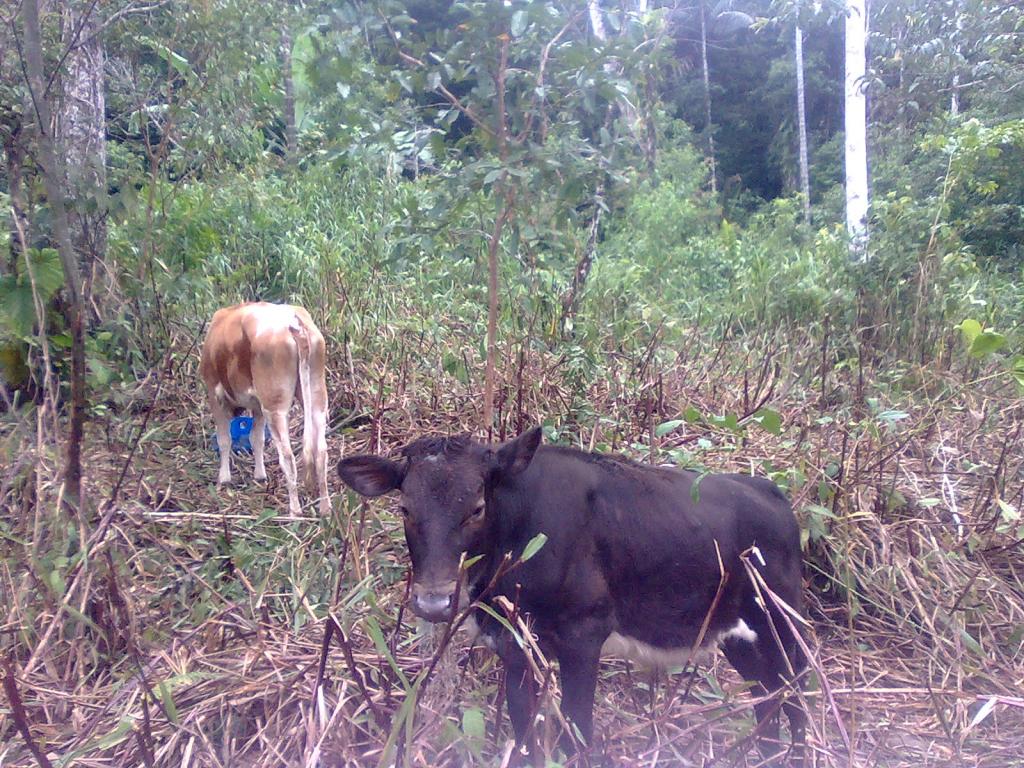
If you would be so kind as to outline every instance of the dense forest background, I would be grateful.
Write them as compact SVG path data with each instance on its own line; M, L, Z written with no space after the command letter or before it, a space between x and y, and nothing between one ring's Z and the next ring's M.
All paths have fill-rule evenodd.
M804 530L812 674L804 697L816 765L1021 765L1024 663L1024 450L1024 8L1012 0L876 0L867 7L865 75L846 88L853 13L835 0L548 2L137 0L11 0L0 7L0 650L0 763L12 765L505 765L510 756L494 659L418 627L403 609L407 561L399 525L384 502L366 505L335 487L333 518L284 516L282 479L216 490L209 415L197 376L198 346L215 308L252 298L306 305L327 338L331 461L352 450L390 451L427 431L469 431L498 441L540 422L548 440L698 469L764 473L788 491ZM595 715L605 759L616 765L753 764L751 694L715 660L674 675L653 675L618 661L605 666ZM867 153L868 219L848 226L853 160ZM866 96L867 143L851 156L846 126L854 96ZM548 760L560 761L548 722Z

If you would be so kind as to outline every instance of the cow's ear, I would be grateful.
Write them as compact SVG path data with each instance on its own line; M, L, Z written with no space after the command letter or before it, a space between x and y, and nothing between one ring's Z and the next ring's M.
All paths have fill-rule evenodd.
M542 431L541 427L535 427L501 446L495 454L495 469L498 474L506 476L514 476L525 470L529 465L541 441Z
M387 493L400 487L405 475L404 466L384 458L372 455L357 455L338 461L337 470L341 480L362 496L375 497Z

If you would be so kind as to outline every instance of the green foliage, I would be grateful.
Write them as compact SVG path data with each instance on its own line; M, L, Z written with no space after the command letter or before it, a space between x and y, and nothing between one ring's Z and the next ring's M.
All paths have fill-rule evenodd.
M1002 348L1006 342L1006 336L991 329L983 329L978 321L971 319L965 319L959 327L968 346L968 350L971 355L978 358L982 358Z
M488 249L500 218L498 368L501 429L542 422L546 439L694 469L693 500L707 472L724 468L766 475L796 499L815 594L845 636L867 615L900 632L924 619L884 603L904 592L900 566L870 567L922 537L913 575L931 606L950 591L949 564L1005 554L1024 530L1011 483L1016 457L988 461L994 421L1010 409L985 404L973 433L977 393L996 406L1024 389L1024 274L1021 269L1023 163L1018 10L1004 4L985 17L976 1L881 3L873 12L872 261L851 267L841 225L842 159L838 10L756 0L725 18L743 27L716 39L709 56L721 194L709 193L701 73L692 42L693 7L654 4L643 16L605 1L608 40L597 41L582 3L257 3L211 0L134 9L106 28L110 199L72 199L71 210L107 205L110 250L96 271L101 317L90 317L86 346L92 417L86 443L91 485L105 493L158 380L161 395L126 477L115 523L98 543L110 561L82 549L96 518L67 519L53 500L54 435L63 425L69 337L60 314L63 279L31 154L24 166L31 248L25 264L4 219L0 284L0 361L9 384L40 378L43 343L47 343L59 400L36 420L5 412L1 462L20 469L2 491L16 513L0 517L0 549L16 583L18 628L9 634L15 660L33 657L90 687L93 674L114 690L137 675L139 660L111 644L122 631L96 607L116 608L115 587L129 583L143 665L177 636L194 652L237 623L229 648L302 636L295 658L317 652L318 620L335 607L385 720L381 722L353 697L323 747L351 721L382 766L423 745L425 666L406 663L422 639L396 623L406 566L395 521L344 496L336 520L278 520L270 489L213 490L195 394L195 347L214 308L249 298L307 305L328 339L332 446L373 434L385 450L422 430L474 427L485 354ZM954 590L964 598L947 632L906 633L946 666L951 638L977 656L994 646L1019 650L1023 629L986 621L970 577ZM484 689L460 690L461 709L440 712L447 755L464 764L494 761L485 726L497 684L490 666L475 667ZM815 228L805 226L796 197L791 21L804 23ZM921 475L921 499L904 484L934 434L948 446L968 432L953 480L968 537L952 532L938 470ZM162 673L146 666L155 729L199 720L192 685L208 672ZM299 138L297 163L284 162L280 41L289 27ZM8 143L27 98L0 56L0 135ZM130 734L112 707L109 722L62 759L120 747ZM323 699L358 694L333 651ZM370 571L358 584L340 565L344 555L364 557ZM214 751L254 741L211 730ZM525 544L521 558L546 557L542 533ZM589 267L572 314L566 308L575 275ZM269 714L239 709L236 723L270 723ZM492 616L522 644L526 640L499 610ZM952 75L958 74L959 114L950 115ZM721 702L728 694L709 683L698 695ZM49 335L40 339L33 279ZM56 52L56 13L45 32ZM505 93L495 90L504 50ZM872 529L893 519L899 536Z
M29 249L26 262L18 273L0 277L0 330L19 338L24 338L30 335L38 317L36 306L37 299L39 306L45 308L53 296L63 285L64 277L59 256L55 248Z

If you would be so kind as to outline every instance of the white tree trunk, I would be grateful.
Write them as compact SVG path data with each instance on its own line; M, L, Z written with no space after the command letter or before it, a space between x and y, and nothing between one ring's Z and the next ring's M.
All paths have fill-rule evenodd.
M65 279L64 294L67 301L66 315L71 336L71 404L65 458L64 480L65 484L64 505L74 514L78 513L82 497L82 474L81 451L86 413L85 368L85 345L81 283L78 264L72 243L65 204L64 184L67 177L61 154L51 134L52 118L46 87L39 7L43 0L24 0L21 4L24 34L25 73L36 123L38 160L42 169L43 181L51 211L51 229L61 261Z
M107 190L106 171L104 70L105 54L96 6L90 3L67 2L64 45L69 51L63 93L63 107L59 112L58 144L64 154L67 171L67 198L74 204L69 213L69 223L73 244L82 268L84 300L90 302L98 266L105 258L107 247L106 206Z
M803 198L804 222L809 226L811 219L808 148L805 105L804 60L803 62L802 31L801 27L797 25L795 29L795 57L797 88L797 107L799 142L799 164L801 191Z
M847 231L850 239L851 257L857 260L865 260L867 256L868 235L867 222L869 195L867 161L867 117L864 79L866 72L866 41L867 31L866 0L848 0L845 27L845 178Z
M958 117L960 110L960 73L959 68L962 57L962 50L963 16L962 2L955 2L954 9L955 40L953 66L954 73L952 79L950 105L950 113L952 117Z
M717 194L717 177L712 119L709 69L707 53L707 37L706 10L704 0L700 0L699 8L700 14L701 54L703 79L705 112L708 156L710 175L711 190L713 194Z
M599 0L588 0L587 4L591 25L592 31L596 39L602 42L606 41L607 37L603 22L603 18L601 13Z

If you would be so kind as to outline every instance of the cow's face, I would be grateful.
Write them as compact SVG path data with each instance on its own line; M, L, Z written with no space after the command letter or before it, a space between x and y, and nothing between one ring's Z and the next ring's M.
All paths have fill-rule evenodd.
M454 614L460 563L464 552L467 558L490 554L495 527L494 511L489 504L489 490L504 477L516 474L527 467L540 441L541 430L534 429L495 450L465 438L424 438L403 449L404 461L395 462L376 456L353 456L338 463L338 472L344 482L362 495L375 496L395 490L399 490L398 508L403 517L405 533L413 568L412 607L417 615L434 622L447 621ZM464 587L460 594L468 600Z

